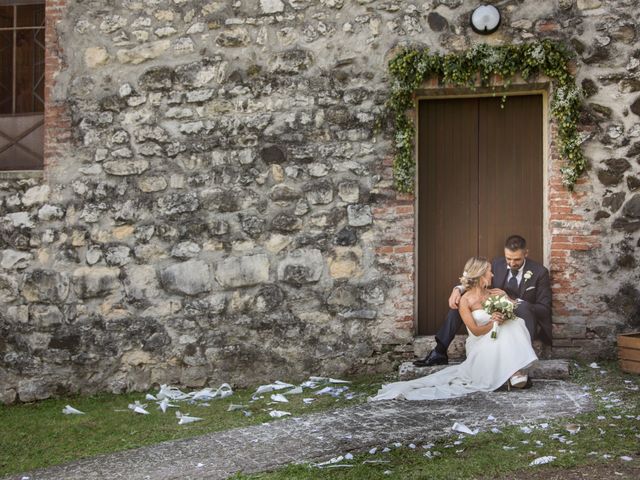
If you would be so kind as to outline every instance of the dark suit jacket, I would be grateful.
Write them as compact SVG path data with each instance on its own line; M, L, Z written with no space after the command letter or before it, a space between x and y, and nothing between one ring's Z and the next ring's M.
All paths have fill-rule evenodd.
M519 298L528 303L536 318L537 322L540 326L546 341L551 345L552 337L551 304L552 298L549 272L547 268L540 264L527 258L523 272L523 276L519 286ZM508 275L508 267L504 257L500 257L493 260L492 265L492 270L494 275L491 287L505 289ZM530 271L531 275L528 280L523 277Z

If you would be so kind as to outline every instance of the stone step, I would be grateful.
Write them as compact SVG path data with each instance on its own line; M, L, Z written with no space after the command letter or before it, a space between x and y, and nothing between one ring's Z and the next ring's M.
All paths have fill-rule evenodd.
M564 380L570 378L570 361L565 359L548 359L546 360L537 360L529 369L529 373L532 379ZM399 380L409 380L425 376L452 365L461 363L457 361L455 362L450 362L449 365L442 365L427 367L415 367L412 362L403 362L399 368Z

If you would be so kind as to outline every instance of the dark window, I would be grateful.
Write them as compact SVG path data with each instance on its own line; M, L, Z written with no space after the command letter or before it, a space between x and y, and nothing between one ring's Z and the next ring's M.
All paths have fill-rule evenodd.
M22 170L41 169L43 165L43 135L45 44L44 40L45 14L44 2L35 0L22 1L18 0L8 1L0 0L0 170Z

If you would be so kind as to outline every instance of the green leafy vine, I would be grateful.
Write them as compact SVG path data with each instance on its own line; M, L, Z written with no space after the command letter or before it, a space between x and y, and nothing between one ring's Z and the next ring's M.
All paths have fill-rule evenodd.
M397 190L406 193L413 192L415 176L414 141L414 124L407 114L408 110L414 108L413 95L423 82L432 77L437 77L445 84L475 88L479 79L481 86L488 86L493 75L503 78L503 92L508 88L514 76L518 74L525 80L540 74L547 76L554 85L550 111L557 121L560 153L567 163L561 169L564 183L570 191L587 167L580 145L578 122L581 106L581 94L568 67L571 55L561 44L548 40L542 41L518 45L493 46L478 44L465 52L446 54L430 54L428 49L404 49L389 62L389 71L393 78L391 93L386 105L395 123L395 142L394 177ZM503 93L504 102L507 93Z

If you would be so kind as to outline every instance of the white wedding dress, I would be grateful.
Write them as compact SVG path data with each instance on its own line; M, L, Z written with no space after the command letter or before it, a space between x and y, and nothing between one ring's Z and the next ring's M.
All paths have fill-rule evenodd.
M469 333L466 343L466 360L460 364L451 366L427 376L409 381L391 383L383 386L371 400L403 399L410 400L432 400L458 397L479 391L486 392L492 391L500 387L518 370L528 367L537 357L531 345L530 335L522 318L505 321L500 327L496 339L491 338L490 332L479 337ZM471 312L476 324L480 326L490 322L490 315L482 309Z

